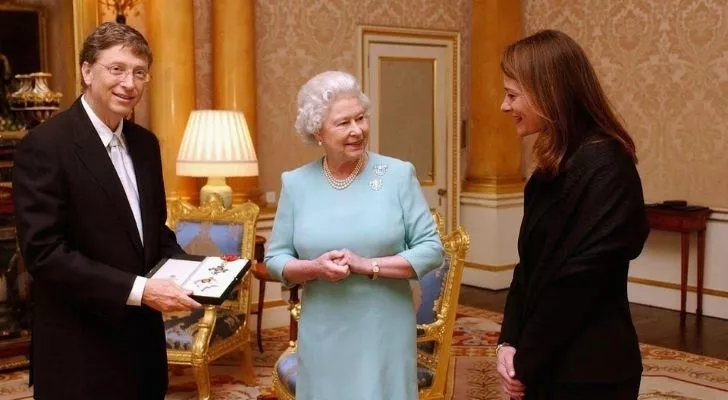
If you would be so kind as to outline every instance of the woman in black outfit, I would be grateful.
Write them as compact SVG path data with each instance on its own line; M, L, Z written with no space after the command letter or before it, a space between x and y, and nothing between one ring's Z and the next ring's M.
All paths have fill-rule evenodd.
M506 94L501 109L514 117L519 136L538 135L532 150L536 167L525 188L524 213L518 243L520 262L515 270L507 299L502 329L497 350L497 365L504 391L514 399L635 400L638 395L642 367L637 335L631 319L627 293L628 263L640 254L649 231L645 213L641 182L636 167L635 144L613 112L583 49L573 39L561 32L546 29L506 47L501 64Z

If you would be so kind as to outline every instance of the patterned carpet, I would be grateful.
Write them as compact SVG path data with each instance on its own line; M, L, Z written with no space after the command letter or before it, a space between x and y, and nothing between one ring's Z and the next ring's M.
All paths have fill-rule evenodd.
M715 359L644 344L642 348L644 370L640 400L711 400L728 399L728 361ZM450 393L453 400L470 400L503 399L499 392L494 364L494 344L497 339L502 317L499 313L468 307L460 306L458 310L458 318L453 337L453 360L450 373ZM264 353L255 352L254 361L259 383L257 387L245 387L239 377L239 362L234 356L219 361L211 369L214 400L256 399L258 395L270 393L271 369L281 351L286 348L288 337L287 328L263 330ZM0 400L32 399L32 391L27 388L27 371L17 371L0 375ZM167 400L192 400L197 398L194 380L189 369L181 375L172 375Z

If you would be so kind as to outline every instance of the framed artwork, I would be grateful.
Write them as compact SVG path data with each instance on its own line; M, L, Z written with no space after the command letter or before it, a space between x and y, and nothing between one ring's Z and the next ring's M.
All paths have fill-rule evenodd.
M46 55L46 19L44 10L38 7L24 6L0 2L0 53L8 59L13 75L39 72L48 70Z

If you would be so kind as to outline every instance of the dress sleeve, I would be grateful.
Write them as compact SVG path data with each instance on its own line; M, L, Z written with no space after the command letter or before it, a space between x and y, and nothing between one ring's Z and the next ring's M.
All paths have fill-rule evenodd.
M418 280L429 272L441 265L443 256L443 249L428 205L416 177L414 165L406 162L407 168L406 176L399 188L399 198L403 214L406 250L398 254L408 261L416 273Z
M293 216L294 212L294 208L290 192L290 185L287 184L287 173L282 173L282 188L270 239L264 259L266 267L270 275L282 282L285 287L289 287L296 286L286 280L283 276L283 271L286 264L293 260L297 259L298 256L293 244L294 222Z

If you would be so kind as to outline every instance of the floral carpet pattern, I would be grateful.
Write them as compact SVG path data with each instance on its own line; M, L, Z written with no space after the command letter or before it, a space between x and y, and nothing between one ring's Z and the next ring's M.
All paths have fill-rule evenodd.
M494 364L494 345L498 339L502 314L460 305L453 337L452 360L448 388L448 398L456 400L469 400L502 399ZM644 369L639 400L711 400L728 399L728 361L711 358L650 345L641 344ZM263 331L264 352L254 352L254 362L258 385L254 387L246 387L240 378L238 358L231 356L217 361L211 368L212 400L255 399L262 394L270 394L272 368L280 353L288 346L288 328L276 328ZM0 400L32 400L32 390L27 387L27 370L0 374ZM186 369L180 374L171 373L167 400L197 400L196 385L190 369Z
M716 359L645 344L640 344L644 368L640 390L639 400L717 400L728 399L728 361ZM453 360L450 373L450 393L454 400L470 400L503 399L498 384L498 377L495 367L495 344L499 334L502 315L498 313L464 306L458 308L458 318L453 334Z

